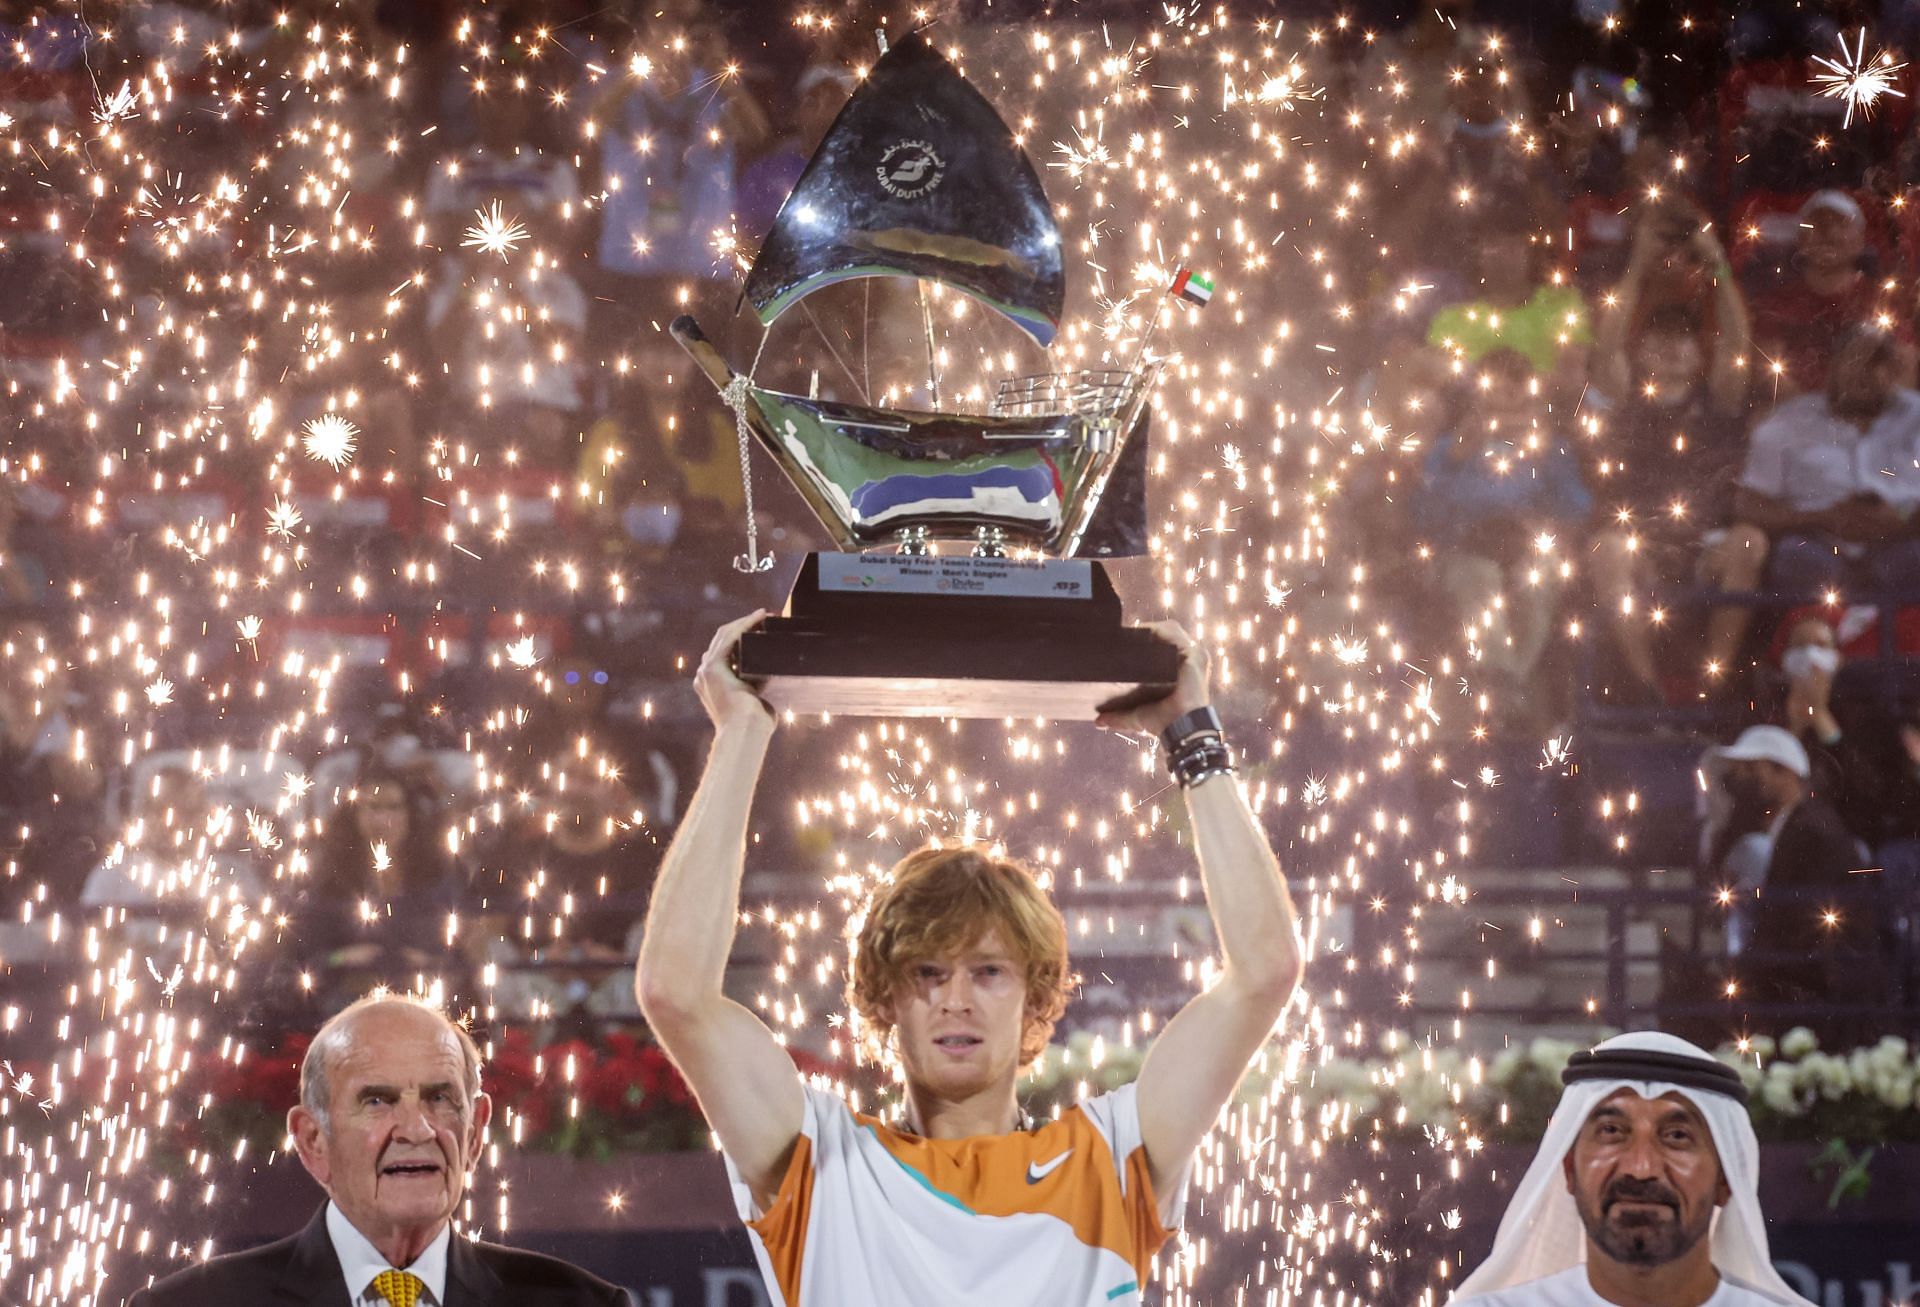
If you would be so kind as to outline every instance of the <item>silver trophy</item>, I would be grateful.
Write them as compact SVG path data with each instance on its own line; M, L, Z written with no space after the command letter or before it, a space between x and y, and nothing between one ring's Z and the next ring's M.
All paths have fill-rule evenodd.
M1153 367L1026 376L1001 381L987 413L897 410L781 393L736 373L689 316L670 328L734 410L745 456L749 437L774 458L840 551L808 556L783 617L770 619L741 642L737 668L778 708L859 715L1084 718L1169 692L1178 668L1177 651L1150 633L1128 626L1099 557L1145 552L1144 461ZM859 276L938 280L1001 312L1045 347L1054 339L1066 298L1060 234L1032 163L989 103L931 46L915 35L892 47L845 105L784 204L749 274L744 295L764 325L819 288ZM764 567L753 538L741 566ZM964 554L941 554L945 541L969 546Z

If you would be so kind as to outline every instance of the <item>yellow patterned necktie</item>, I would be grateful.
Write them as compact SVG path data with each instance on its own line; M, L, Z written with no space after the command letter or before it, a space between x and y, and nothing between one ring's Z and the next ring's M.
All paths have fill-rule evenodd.
M373 1292L383 1298L392 1307L417 1307L425 1285L421 1279L409 1272L394 1270L380 1272L373 1280L371 1286Z

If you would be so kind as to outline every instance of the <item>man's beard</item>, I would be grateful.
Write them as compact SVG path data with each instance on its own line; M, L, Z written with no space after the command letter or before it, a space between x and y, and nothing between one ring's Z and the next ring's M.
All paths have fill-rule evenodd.
M1679 1196L1659 1181L1622 1178L1608 1186L1598 1210L1591 1209L1583 1196L1579 1204L1580 1214L1590 1240L1612 1261L1627 1266L1656 1267L1681 1259L1709 1235L1713 1208L1705 1205L1691 1226L1682 1226ZM1617 1219L1609 1214L1609 1209L1622 1199L1663 1205L1667 1210L1636 1209Z

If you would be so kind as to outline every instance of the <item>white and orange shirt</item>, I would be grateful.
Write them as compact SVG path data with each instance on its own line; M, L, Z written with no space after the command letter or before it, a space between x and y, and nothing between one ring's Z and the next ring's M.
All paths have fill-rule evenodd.
M1134 1085L1080 1103L1030 1132L936 1141L901 1132L875 1117L855 1113L833 1094L808 1087L801 1137L771 1205L762 1213L729 1159L729 1176L774 1307L848 1307L852 1304L912 1304L916 1307L1127 1307L1141 1302L1153 1257L1172 1233L1161 1221L1141 1138ZM1177 1229L1184 1206L1188 1171L1184 1169L1168 1208Z

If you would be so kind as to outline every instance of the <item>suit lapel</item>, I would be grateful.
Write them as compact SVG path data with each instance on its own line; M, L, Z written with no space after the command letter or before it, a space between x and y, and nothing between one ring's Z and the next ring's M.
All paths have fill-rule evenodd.
M492 1307L501 1302L502 1284L498 1276L481 1258L472 1242L456 1232L450 1239L448 1262L448 1300L442 1307Z
M352 1293L346 1285L339 1259L327 1230L324 1204L296 1239L293 1252L275 1286L275 1291L281 1301L318 1307L345 1307L352 1302Z

